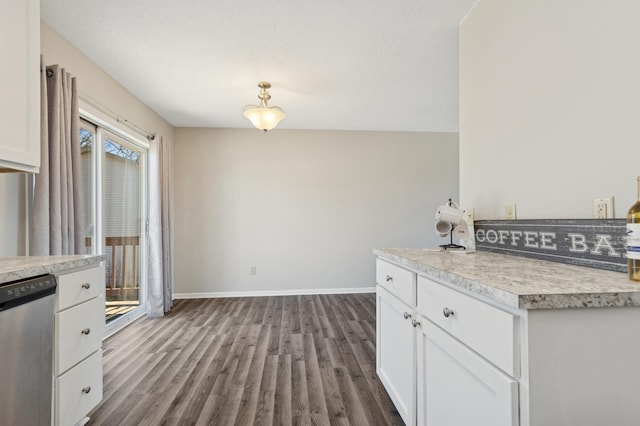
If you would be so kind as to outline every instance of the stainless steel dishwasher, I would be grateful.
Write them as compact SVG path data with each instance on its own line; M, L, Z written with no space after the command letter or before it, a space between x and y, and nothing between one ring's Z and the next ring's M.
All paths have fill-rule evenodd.
M54 296L56 288L56 280L54 275L44 275L28 279L0 284L0 425L50 425L52 420L52 410L54 317Z

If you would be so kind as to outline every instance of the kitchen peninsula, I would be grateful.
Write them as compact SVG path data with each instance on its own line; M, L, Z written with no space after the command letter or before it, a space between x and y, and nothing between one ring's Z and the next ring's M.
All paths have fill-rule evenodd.
M640 418L634 408L639 395L640 371L640 285L628 280L626 274L488 252L464 253L395 248L376 249L377 313L377 372L407 424L462 425L478 424L536 426L549 425L638 425Z

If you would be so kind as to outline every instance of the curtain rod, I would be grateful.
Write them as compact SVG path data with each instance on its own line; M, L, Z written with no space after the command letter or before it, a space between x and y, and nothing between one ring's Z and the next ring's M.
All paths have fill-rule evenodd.
M118 123L122 123L131 129L146 137L150 141L155 139L155 134L150 133L121 116L103 105L85 93L81 91L80 96L81 99L102 112L109 115L111 118L115 119Z

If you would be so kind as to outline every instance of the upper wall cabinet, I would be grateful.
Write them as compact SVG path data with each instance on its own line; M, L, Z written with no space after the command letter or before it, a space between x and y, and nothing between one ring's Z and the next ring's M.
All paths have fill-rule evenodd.
M40 37L40 0L4 0L0 17L0 172L15 171L38 172L40 164Z

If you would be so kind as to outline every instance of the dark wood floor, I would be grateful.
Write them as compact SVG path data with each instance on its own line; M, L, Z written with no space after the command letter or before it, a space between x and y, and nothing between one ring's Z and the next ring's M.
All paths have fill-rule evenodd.
M104 342L104 400L91 414L90 425L392 425L404 425L375 373L375 294L370 294L177 300L171 313L158 320L140 319Z

